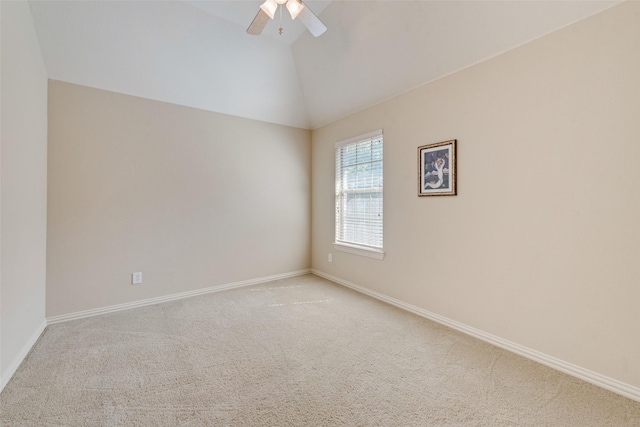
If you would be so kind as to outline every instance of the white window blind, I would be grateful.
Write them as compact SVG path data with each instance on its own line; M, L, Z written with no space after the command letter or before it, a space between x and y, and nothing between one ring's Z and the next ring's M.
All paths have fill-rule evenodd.
M336 204L335 239L336 243L358 246L367 249L382 250L383 246L383 143L382 130L374 132L336 144Z

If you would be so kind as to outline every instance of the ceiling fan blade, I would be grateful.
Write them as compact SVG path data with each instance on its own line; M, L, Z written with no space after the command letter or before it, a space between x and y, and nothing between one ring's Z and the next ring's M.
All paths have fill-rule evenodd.
M268 14L261 9L260 8L257 14L252 22L246 31L248 34L255 35L260 35L264 29L269 20L271 19Z
M303 9L299 12L298 17L313 36L317 37L323 34L327 29L327 28L320 20L307 6L303 4Z

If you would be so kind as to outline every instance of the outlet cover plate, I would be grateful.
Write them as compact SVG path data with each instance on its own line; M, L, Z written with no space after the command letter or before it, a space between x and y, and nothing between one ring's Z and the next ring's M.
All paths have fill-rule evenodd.
M141 284L142 282L142 272L136 272L132 273L132 284Z

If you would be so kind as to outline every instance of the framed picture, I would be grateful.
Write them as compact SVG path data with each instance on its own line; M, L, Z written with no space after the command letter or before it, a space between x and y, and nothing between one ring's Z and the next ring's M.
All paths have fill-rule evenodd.
M456 195L456 139L442 142L418 147L418 196L433 196Z

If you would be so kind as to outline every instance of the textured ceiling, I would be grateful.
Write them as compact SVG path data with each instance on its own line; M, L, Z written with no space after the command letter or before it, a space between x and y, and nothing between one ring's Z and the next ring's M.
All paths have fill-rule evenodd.
M304 128L314 128L494 56L615 5L620 1L525 1L521 0L503 1L305 1L329 28L320 38L313 38L298 21L291 21L285 10L282 21L284 36L277 35L278 22L270 22L262 36L251 36L245 33L261 2L252 0L202 1L49 1L30 1L33 18L50 78L233 115Z

